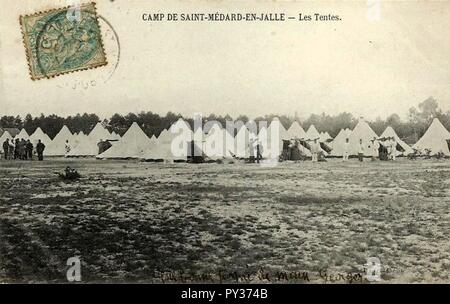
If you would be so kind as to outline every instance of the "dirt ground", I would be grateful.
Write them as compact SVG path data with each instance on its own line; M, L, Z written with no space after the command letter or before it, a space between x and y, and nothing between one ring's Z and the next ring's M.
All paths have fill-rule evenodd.
M450 160L399 160L395 162L342 162L336 159L323 163L299 162L284 162L273 168L250 164L167 164L132 161L102 161L90 159L53 159L42 162L0 161L0 282L66 282L67 258L80 256L83 282L265 282L367 283L365 265L368 257L378 257L381 263L381 282L450 282ZM77 168L82 177L79 181L64 182L55 173L64 169L68 165Z

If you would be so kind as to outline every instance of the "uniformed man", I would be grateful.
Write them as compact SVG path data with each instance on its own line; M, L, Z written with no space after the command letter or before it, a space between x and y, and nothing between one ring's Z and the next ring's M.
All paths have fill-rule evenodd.
M257 141L256 150L256 159L257 163L260 163L260 161L262 158L263 149L261 144L259 140Z
M25 148L26 158L27 159L32 160L33 150L34 147L30 140L28 139L26 142Z
M318 160L318 156L320 148L320 146L318 142L318 139L316 138L311 145L312 161L313 162L317 162Z
M16 138L14 148L14 159L19 159L20 157L20 142L18 138Z
M38 160L41 161L43 161L43 153L45 149L45 145L42 143L40 139L39 139L37 144L36 147L36 151L38 156Z
M9 157L9 152L10 154L9 150L10 146L9 142L9 138L6 138L5 142L3 142L3 144L4 158L6 161Z

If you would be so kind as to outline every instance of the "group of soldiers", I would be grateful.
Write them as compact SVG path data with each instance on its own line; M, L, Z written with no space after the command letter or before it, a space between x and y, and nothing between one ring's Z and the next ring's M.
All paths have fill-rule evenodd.
M10 140L7 138L2 144L4 155L4 159L9 160L33 160L33 153L35 150L39 161L43 161L43 153L45 149L45 145L39 139L35 148L33 144L30 140L20 139L16 138L15 140Z
M370 146L366 147L363 143L363 139L360 139L358 147L358 159L361 163L363 160L363 156L369 154L372 160L376 160L378 158L381 160L396 160L396 154L397 150L396 149L397 143L394 137L384 138L381 142L378 138L373 138L370 142ZM343 161L347 161L349 156L349 139L347 138L344 146ZM384 147L382 148L380 153L380 146ZM366 151L367 148L370 151Z
M397 140L393 137L386 138L374 138L367 143L364 143L362 139L359 139L357 155L359 161L362 162L365 156L370 156L372 160L396 160L397 146ZM320 143L319 139L311 139L305 141L310 152L312 162L325 161L324 151ZM352 150L350 146L349 138L346 138L343 147L342 161L348 161L349 157L351 154ZM293 149L301 145L300 141L296 140L290 140L287 148L292 152ZM294 156L293 160L300 159L307 159L303 154L303 157L299 156ZM291 159L292 155L288 155L287 159Z

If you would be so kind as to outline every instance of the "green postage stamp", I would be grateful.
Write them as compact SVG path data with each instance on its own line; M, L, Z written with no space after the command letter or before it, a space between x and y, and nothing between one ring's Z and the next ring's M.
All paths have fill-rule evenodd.
M22 29L23 37L31 78L34 80L54 77L62 74L104 66L107 62L101 36L101 33L96 13L95 3L87 3L74 8L70 7L46 11L20 17L20 22Z

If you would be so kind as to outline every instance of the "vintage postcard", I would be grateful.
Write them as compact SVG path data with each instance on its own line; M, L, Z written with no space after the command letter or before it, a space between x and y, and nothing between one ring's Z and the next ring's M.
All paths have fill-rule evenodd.
M242 297L256 301L281 302L271 290L275 284L349 284L450 283L450 60L450 1L276 1L83 0L0 1L0 283L140 283L172 285L185 284L169 295L171 304L187 301L231 302ZM254 284L244 291L220 290L221 283ZM204 289L202 284L219 284Z

